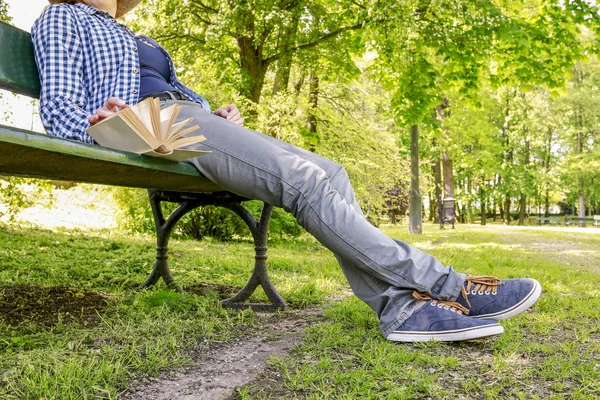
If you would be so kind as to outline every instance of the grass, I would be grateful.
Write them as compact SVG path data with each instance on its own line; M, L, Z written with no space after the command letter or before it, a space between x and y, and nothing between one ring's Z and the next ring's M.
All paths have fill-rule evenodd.
M445 262L467 273L505 277L530 276L540 280L545 292L530 312L502 322L507 332L497 339L453 344L434 343L408 344L389 343L380 337L374 313L354 297L335 304L326 313L327 321L310 329L303 343L288 358L274 358L261 380L239 391L238 398L381 399L558 399L562 398L589 399L600 397L600 233L591 229L581 232L492 227L494 228L471 227L440 231L430 227L423 236L410 236L398 229L387 229L388 233L430 252Z
M236 290L244 285L253 267L253 254L251 241L226 243L171 240L169 256L172 272L188 294L179 294L167 290L161 285L143 292L136 289L152 268L155 242L152 237L128 237L107 233L60 232L2 227L0 231L0 392L1 399L42 398L72 399L91 398L116 398L136 376L155 373L165 368L190 364L189 350L201 348L209 343L251 333L259 328L251 311L237 312L220 308L220 295ZM327 295L346 291L342 274L333 256L313 240L272 243L269 250L271 276L281 293L293 307L303 307L321 302ZM266 298L262 292L256 299Z
M543 284L544 294L531 311L503 322L506 333L497 339L456 344L427 343L418 345L391 343L381 337L373 311L352 296L332 303L325 312L326 321L309 329L303 342L288 357L272 358L267 369L255 383L238 390L237 398L382 399L414 399L600 398L600 235L595 228L579 231L568 229L460 226L454 231L427 226L425 235L409 236L403 227L385 229L388 233L429 252L463 272L504 277L533 276ZM219 307L220 294L244 285L254 262L251 241L224 243L171 240L170 255L171 271L188 293L181 295L158 287L143 291L136 290L153 265L154 239L149 237L129 237L106 233L59 232L3 227L0 235L0 398L57 398L61 399L114 398L138 376L153 375L165 368L190 364L190 351L257 331L261 325L251 311L235 312ZM270 243L269 270L274 284L293 307L306 307L347 292L347 284L332 254L310 238Z

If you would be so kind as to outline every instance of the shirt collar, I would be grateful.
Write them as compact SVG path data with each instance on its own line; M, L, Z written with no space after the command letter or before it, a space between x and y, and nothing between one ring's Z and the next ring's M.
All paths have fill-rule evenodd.
M108 18L112 18L108 12L104 10L101 10L87 4L81 3L77 3L74 5L90 15L96 14L97 13L102 15Z
M108 19L114 19L107 11L98 9L92 6L82 3L76 3L75 6L79 8L83 11L90 15L98 14ZM119 25L125 29L130 35L135 37L136 36L126 25L119 23Z

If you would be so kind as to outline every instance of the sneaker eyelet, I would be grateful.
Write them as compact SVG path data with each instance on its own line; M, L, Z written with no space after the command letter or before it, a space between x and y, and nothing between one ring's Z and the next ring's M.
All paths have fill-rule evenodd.
M471 294L475 295L478 293L474 290L470 292L472 293Z

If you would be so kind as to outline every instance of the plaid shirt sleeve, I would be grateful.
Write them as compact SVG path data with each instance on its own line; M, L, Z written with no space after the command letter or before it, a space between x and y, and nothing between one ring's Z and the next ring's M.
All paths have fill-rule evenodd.
M90 125L88 119L89 113L85 110L86 102L86 95L83 82L84 52L77 29L72 12L69 7L51 6L40 17L32 29L32 38L34 46L36 60L42 84L40 98L40 115L47 133L65 138L92 143L92 139L84 132Z

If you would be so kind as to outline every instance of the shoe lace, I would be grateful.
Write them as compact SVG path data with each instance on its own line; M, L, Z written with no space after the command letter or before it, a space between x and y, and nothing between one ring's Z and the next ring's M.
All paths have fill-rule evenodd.
M466 280L467 284L466 286L463 286L461 294L466 301L470 308L471 304L468 299L468 293L491 294L496 294L499 286L504 284L500 279L492 276L467 276Z
M433 298L426 294L420 293L416 291L413 291L412 296L418 300L425 301L432 301L432 305L438 304L447 309L452 309L457 312L467 315L469 314L469 310L465 307L457 302L443 301L437 300Z

